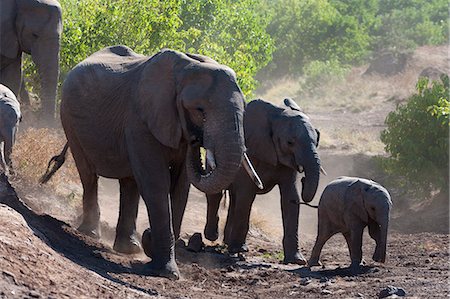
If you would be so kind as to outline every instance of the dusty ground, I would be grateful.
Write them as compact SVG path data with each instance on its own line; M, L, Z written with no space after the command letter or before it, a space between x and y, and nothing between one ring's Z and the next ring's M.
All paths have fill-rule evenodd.
M367 265L361 274L352 277L346 267L350 261L343 236L335 236L325 246L321 256L325 267L309 269L280 263L282 230L278 189L257 198L252 213L251 226L248 242L251 251L242 259L227 257L216 244L208 243L204 252L192 253L181 247L177 249L177 259L183 279L175 281L147 276L144 268L148 259L144 254L129 256L120 255L112 251L111 246L118 214L118 186L114 180L102 180L100 186L102 240L96 241L80 234L72 228L77 226L80 212L80 188L78 184L64 185L62 180L54 179L60 186L42 188L33 182L20 176L10 179L16 193L2 175L0 182L0 298L136 298L157 297L180 298L319 298L375 298L380 290L390 285L404 288L408 297L425 298L445 298L450 296L448 285L449 267L448 198L427 208L399 200L399 190L392 190L394 204L393 217L388 244L388 260L386 264L373 263L371 258L374 248L372 240L365 236L363 252ZM320 155L329 176L321 178L318 196L328 182L341 175L352 175L372 178L384 183L385 178L378 173L372 157L383 153L383 148L378 136L384 125L385 117L403 97L413 91L417 74L427 66L448 66L447 47L424 47L415 52L406 72L395 77L381 80L369 86L370 79L359 77L363 69L353 71L346 85L354 94L341 90L343 95L350 96L357 107L357 112L341 99L331 99L343 104L329 109L323 109L331 104L327 100L316 105L299 100L310 114L312 121L322 132ZM205 222L206 208L204 195L192 189L182 229L185 242L194 232L202 232ZM304 255L308 256L313 245L316 231L317 212L302 205L300 219L300 244ZM142 232L148 225L144 206L140 207L137 229ZM266 92L266 100L281 101L284 95L295 97L291 90L283 89L275 97ZM57 153L46 152L47 148L32 148L33 151L49 157ZM366 88L359 99L355 97L354 89L363 84ZM221 223L223 227L226 210L221 209ZM24 149L28 144L22 144L19 135L18 146ZM73 171L66 168L63 173Z

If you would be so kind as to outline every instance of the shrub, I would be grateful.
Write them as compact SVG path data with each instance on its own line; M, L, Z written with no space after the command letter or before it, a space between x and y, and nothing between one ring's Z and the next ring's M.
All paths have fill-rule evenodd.
M449 182L448 166L449 162L449 114L450 110L449 97L449 77L443 75L440 82L434 81L429 85L428 79L422 77L417 84L417 93L411 96L405 104L400 106L388 115L385 121L387 128L381 132L381 140L385 145L385 149L391 156L383 161L383 165L388 173L400 175L402 184L411 187L415 190L426 192L436 190L448 192Z

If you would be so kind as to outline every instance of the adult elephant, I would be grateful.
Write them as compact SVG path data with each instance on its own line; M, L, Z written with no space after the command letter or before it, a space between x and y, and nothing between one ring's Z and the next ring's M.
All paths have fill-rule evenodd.
M41 85L41 108L44 114L52 119L55 117L55 103L59 69L59 57L60 39L62 28L62 17L61 8L57 0L2 0L0 6L0 83L5 85L11 89L15 95L19 95L21 87L22 77L21 65L22 61L22 53L30 54L37 67Z
M319 138L319 131L313 127L308 116L303 113L296 103L289 99L285 99L283 106L278 107L262 100L254 100L247 105L244 121L245 140L249 156L264 185L264 189L260 190L251 182L243 169L239 171L234 181L228 188L230 195L230 202L224 236L224 241L231 253L246 251L245 241L249 228L249 220L251 208L256 195L268 193L275 185L279 186L280 192L284 234L283 245L286 263L306 264L306 261L298 249L298 228L300 196L295 183L301 172L305 171L305 175L302 179L303 186L301 195L304 202L310 202L313 198L318 187L321 165L317 149ZM207 222L204 232L206 238L213 241L218 238L218 210L222 193L207 194L208 205L207 214Z
M120 184L120 209L114 248L119 251L128 253L138 251L140 245L136 235L136 218L140 194L146 204L151 227L150 246L144 251L151 252L152 260L148 267L153 274L178 279L179 274L174 255L174 240L178 237L189 189L189 182L204 192L215 193L229 185L239 168L245 150L243 128L244 97L237 83L233 70L207 57L183 53L165 49L151 57L137 54L125 46L115 46L98 51L76 66L68 75L62 87L61 121L78 170L83 187L83 221L78 230L90 235L98 236L100 211L97 196L98 175L118 179ZM200 147L206 148L208 167L204 167L200 158ZM65 157L67 144L62 153L53 159L60 161Z

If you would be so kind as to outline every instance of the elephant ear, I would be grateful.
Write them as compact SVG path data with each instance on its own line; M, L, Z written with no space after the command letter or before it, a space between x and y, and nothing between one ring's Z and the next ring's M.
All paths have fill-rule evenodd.
M246 108L244 118L244 127L247 151L250 155L262 161L274 166L278 165L278 159L273 141L273 134L270 117L279 108L269 103L259 99L250 102Z
M209 57L198 54L186 53L187 56L191 58L200 62L207 63L215 64L219 64L218 62L214 60Z
M9 0L2 0L0 7L1 7L0 14L0 54L9 58L14 58L18 57L19 53L19 45L18 38L16 32L15 22L16 18L17 8L15 1Z
M319 145L320 137L320 131L317 129L315 129L317 136L316 143L316 147L320 146Z
M152 134L164 145L173 148L178 148L182 134L182 129L176 101L177 95L177 88L175 80L175 67L182 59L182 54L171 50L163 50L156 54L147 61L140 76L137 91L137 109L141 118L147 125Z
M347 206L350 212L356 215L364 222L368 223L368 214L365 207L364 200L367 190L369 187L365 184L359 180L356 180L348 186L344 196L344 201Z

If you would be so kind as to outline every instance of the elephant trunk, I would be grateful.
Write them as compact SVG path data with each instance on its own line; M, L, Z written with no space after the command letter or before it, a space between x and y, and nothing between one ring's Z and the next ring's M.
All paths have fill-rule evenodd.
M198 189L208 194L218 193L222 190L226 189L231 183L240 167L242 161L245 148L242 124L243 118L243 111L234 109L232 113L225 113L226 107L217 109L218 113L211 113L206 116L206 120L204 125L203 142L203 146L206 150L207 167L203 167L200 158L200 145L196 144L192 144L188 146L187 157L187 172L191 182Z
M50 119L55 119L56 103L56 98L59 70L59 38L52 38L40 42L33 46L31 53L33 60L37 67L40 80L41 88L40 92L41 106L44 115Z
M378 253L376 261L384 263L386 259L387 244L388 224L389 220L386 220L386 222L382 224L381 223L380 230L380 241L379 239L380 244L377 244L376 249Z
M318 187L320 174L320 159L314 145L310 145L312 146L301 156L305 158L301 160L307 161L303 166L305 172L305 176L302 180L302 198L304 202L308 202L312 201L316 193Z

